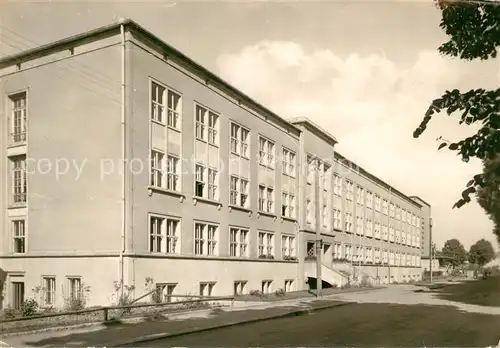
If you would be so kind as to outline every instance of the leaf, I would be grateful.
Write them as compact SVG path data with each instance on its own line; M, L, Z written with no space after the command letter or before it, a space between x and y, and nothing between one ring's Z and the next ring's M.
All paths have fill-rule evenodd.
M453 143L449 145L449 149L452 150L456 150L458 149L458 145L457 143Z
M446 144L448 143L441 143L438 148L438 150L440 150L448 145Z

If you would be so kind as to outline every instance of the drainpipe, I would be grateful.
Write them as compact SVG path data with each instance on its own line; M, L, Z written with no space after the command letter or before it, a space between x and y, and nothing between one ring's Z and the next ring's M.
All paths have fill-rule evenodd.
M125 75L125 30L124 25L125 19L120 19L121 51L121 122L121 130L122 144L121 159L123 163L123 172L121 177L122 183L121 203L122 205L122 218L121 235L120 260L119 259L120 266L120 298L123 298L124 292L124 259L126 231L126 206L125 202L126 198L126 181L125 177L127 168L125 159L126 153L126 142L125 119L126 114Z

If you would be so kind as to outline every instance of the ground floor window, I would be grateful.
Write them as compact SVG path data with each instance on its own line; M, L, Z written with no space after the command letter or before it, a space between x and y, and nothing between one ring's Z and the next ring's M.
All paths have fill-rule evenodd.
M246 289L247 281L235 281L234 284L234 294L235 296L242 295L246 293Z
M177 284L173 283L157 283L156 286L156 291L154 295L153 296L153 300L158 303L168 303L172 302L172 296L176 287Z
M284 284L284 288L285 292L288 292L293 291L293 285L294 281L292 280L285 280Z
M214 285L215 287L215 282L200 282L200 289L199 287L200 296L212 296Z
M269 294L272 290L272 280L265 280L261 282L263 283L262 284L261 289L262 294Z
M24 301L25 291L25 286L24 282L16 281L14 281L10 284L12 284L12 297L11 302L12 308L16 310L20 310Z

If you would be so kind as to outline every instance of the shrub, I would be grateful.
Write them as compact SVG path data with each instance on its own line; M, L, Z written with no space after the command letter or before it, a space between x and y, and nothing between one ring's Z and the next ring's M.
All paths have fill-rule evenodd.
M277 289L275 292L275 295L279 297L285 296L285 290L283 288L279 288L281 289Z
M363 276L361 280L360 285L362 287L372 287L372 284L370 278L367 276Z
M9 306L3 310L3 317L6 319L11 319L16 317L19 316L19 311L14 309Z
M27 317L36 315L38 311L39 307L38 302L34 299L28 299L23 302L23 303L21 307L21 313L23 317Z
M255 296L262 296L262 292L259 290L251 290L249 293L250 295Z

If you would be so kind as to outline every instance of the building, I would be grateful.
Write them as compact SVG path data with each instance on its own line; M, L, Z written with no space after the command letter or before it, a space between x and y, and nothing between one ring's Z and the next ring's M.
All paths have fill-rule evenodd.
M316 210L321 221L324 280L336 285L361 275L383 282L420 278L421 219L425 213L421 205L335 152L336 139L307 119L288 121L262 106L131 20L123 21L0 59L2 148L0 162L2 186L0 200L2 238L0 262L4 306L18 307L27 298L39 299L41 306L59 307L85 290L87 305L111 303L123 293L137 298L155 286L170 294L223 295L259 290L265 293L281 288L288 291L306 288L306 280L316 277L310 266L314 257ZM317 182L318 197L314 197L315 188L314 167L322 171Z
M430 259L431 255L432 233L432 222L431 207L429 203L425 202L421 197L414 196L409 197L419 203L422 207L421 226L422 226L421 231L421 236L420 240L421 244L420 247L421 253L421 257L424 258Z

